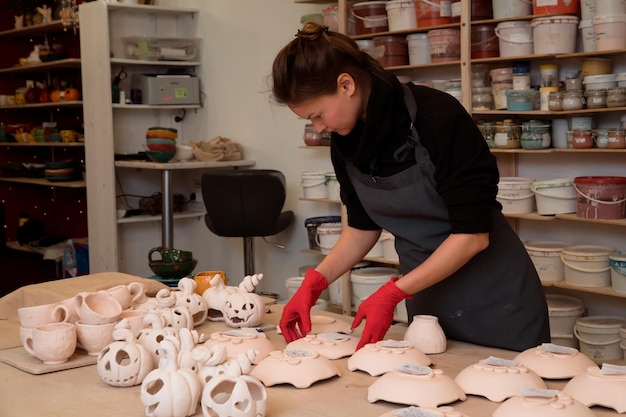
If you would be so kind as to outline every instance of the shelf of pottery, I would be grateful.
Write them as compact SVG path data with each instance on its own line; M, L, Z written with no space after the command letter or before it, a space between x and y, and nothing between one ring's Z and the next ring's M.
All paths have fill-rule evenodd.
M0 60L0 142L3 148L0 156L3 199L7 208L7 220L26 212L35 218L47 216L51 235L58 233L86 236L87 209L85 204L86 184L83 176L84 162L83 108L80 73L82 63L78 48L78 37L72 30L66 30L64 22L40 15L36 22L16 21L14 27L0 30L0 43L4 52ZM16 228L11 225L7 226L10 246L21 250L21 245L17 243Z

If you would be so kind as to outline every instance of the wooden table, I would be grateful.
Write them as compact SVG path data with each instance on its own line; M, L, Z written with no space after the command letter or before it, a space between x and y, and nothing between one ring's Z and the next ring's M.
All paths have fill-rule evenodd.
M94 365L39 375L34 375L0 362L0 416L5 417L85 417L145 417L144 407L140 400L140 387L119 388L107 385L99 379ZM377 378L360 371L348 371L346 358L334 361L341 371L342 376L317 382L307 389L299 389L289 385L283 385L268 387L267 417L377 417L390 410L403 408L407 406L383 402L369 403L367 399L367 389ZM491 355L512 360L517 352L482 347L449 340L447 351L442 354L432 355L433 367L442 369L446 375L454 377L464 368ZM489 417L499 405L477 396L469 395L466 401L449 404L457 410L471 417ZM18 323L5 321L0 328L0 338L3 348L19 345ZM196 330L207 335L213 332L228 329L223 323L206 322ZM406 326L398 323L392 327L387 334L388 339L402 340ZM281 305L275 305L266 317L266 322L276 324L280 317ZM266 333L279 350L285 347L284 339L275 330ZM617 412L601 407L591 408L597 416L616 416ZM352 318L328 312L315 312L349 322ZM561 389L567 381L547 381L549 388ZM195 417L203 417L199 407ZM354 333L361 333L359 328Z

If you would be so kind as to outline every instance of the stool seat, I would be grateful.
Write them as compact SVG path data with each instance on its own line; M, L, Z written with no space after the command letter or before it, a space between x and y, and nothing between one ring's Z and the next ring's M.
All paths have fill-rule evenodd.
M295 217L293 211L283 211L286 194L286 187L284 174L280 171L269 169L253 169L239 170L231 169L227 170L213 170L205 172L202 176L201 183L203 200L206 207L205 223L210 231L221 237L240 237L244 239L245 275L256 273L254 269L253 238L275 235L283 231L293 223Z

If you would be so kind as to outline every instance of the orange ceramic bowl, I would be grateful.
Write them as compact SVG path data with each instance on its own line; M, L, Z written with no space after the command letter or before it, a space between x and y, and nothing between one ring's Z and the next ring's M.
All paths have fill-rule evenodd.
M216 274L220 275L225 285L227 285L228 280L225 273L222 271L201 271L195 274L194 279L197 285L195 292L202 295L204 291L211 287L210 282Z

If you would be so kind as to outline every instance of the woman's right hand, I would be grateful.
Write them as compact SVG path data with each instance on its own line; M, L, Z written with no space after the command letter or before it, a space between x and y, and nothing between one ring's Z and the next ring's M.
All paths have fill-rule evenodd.
M279 325L285 340L288 343L303 337L311 331L311 326L310 311L323 291L328 287L328 282L324 276L312 268L309 268L302 283L296 292L285 306L281 318Z

